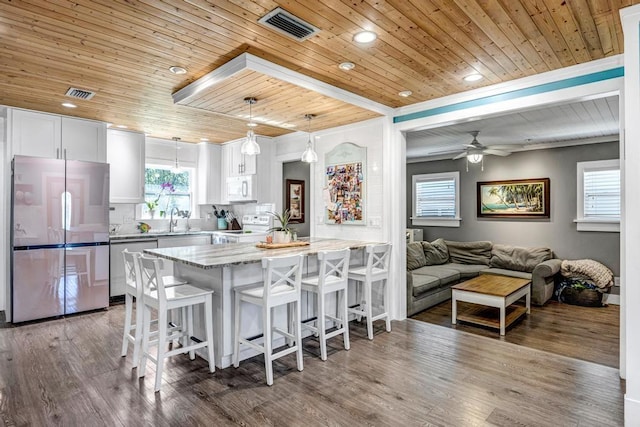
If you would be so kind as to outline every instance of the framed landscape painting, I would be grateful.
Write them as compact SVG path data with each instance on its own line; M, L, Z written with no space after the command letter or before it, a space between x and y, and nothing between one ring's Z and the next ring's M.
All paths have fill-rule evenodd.
M488 218L550 218L550 178L540 178L537 179L477 182L477 216Z

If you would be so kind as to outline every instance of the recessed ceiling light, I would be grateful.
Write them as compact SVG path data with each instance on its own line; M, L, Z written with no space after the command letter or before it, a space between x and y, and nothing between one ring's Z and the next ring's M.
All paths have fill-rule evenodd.
M169 71L174 74L186 74L187 72L188 71L184 68L179 66L171 66L170 68L169 66Z
M474 82L482 79L484 77L481 75L476 73L474 74L469 75L465 77L464 76L464 80L468 82Z
M363 32L356 33L353 38L354 41L358 43L362 43L363 44L372 42L377 39L377 34L371 31L361 31Z
M116 125L116 127L121 129L125 129L128 127L125 125Z
M78 107L74 104L69 102L64 102L61 104L63 107L70 108L76 108Z
M355 64L351 62L343 62L338 65L338 66L341 70L348 71L349 71L355 68Z
M408 97L412 95L412 91L408 90L405 90L398 93L398 95L402 97Z
M207 138L200 138L200 141L203 142L207 142L210 140Z

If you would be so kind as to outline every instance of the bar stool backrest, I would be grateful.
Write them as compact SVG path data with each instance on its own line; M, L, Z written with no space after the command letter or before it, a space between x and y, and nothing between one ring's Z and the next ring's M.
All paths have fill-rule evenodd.
M264 282L264 287L263 298L266 304L273 298L277 296L284 296L284 294L295 294L299 299L301 292L301 288L302 268L304 259L304 255L297 255L282 257L263 258L262 262Z
M156 298L153 291L157 291L157 297L160 307L164 307L166 304L166 299L165 288L161 272L161 264L158 258L154 258L141 255L138 257L140 269L140 274L143 292L145 297Z
M367 261L366 268L366 274L371 277L372 274L383 274L388 273L388 268L391 249L391 244L387 243L382 244L374 244L366 246Z
M326 279L330 277L340 279L346 282L348 278L348 274L350 254L350 249L347 248L342 250L326 251L319 252L317 256L320 263L319 272L319 277L318 286L322 287L326 281Z
M138 252L129 252L126 248L122 253L123 255L125 271L125 282L128 288L127 292L133 295L139 300L142 296L142 292L141 277L139 263L137 259L141 254ZM135 292L131 291L135 290Z

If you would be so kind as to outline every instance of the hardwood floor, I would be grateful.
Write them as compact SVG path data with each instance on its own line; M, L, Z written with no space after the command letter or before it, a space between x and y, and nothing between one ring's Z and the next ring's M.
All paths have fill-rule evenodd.
M461 322L456 325L451 325L451 299L417 314L411 318L418 320L483 336L565 356L593 362L616 368L619 368L619 331L620 309L619 305L609 305L605 307L584 307L559 303L553 300L548 301L543 307L531 306L531 315L522 317L508 329L506 335L501 337L497 330ZM466 303L458 303L459 311L463 311Z
M105 311L17 327L0 329L0 418L4 426L33 425L115 425L138 426L242 425L323 426L329 425L422 426L468 426L472 425L521 426L622 426L624 382L620 380L616 369L414 320L393 323L393 333L383 332L383 322L378 322L374 341L367 340L364 325L351 323L351 351L343 351L340 340L329 342L329 360L325 362L305 351L305 370L299 373L295 368L295 355L286 356L275 363L274 386L265 386L262 356L243 362L239 369L229 368L209 374L205 360L189 361L187 356L174 358L167 363L161 393L153 393L153 368L149 366L146 379L139 381L131 367L131 354L125 358L118 356L124 313L121 304ZM316 340L307 339L304 348L317 352Z

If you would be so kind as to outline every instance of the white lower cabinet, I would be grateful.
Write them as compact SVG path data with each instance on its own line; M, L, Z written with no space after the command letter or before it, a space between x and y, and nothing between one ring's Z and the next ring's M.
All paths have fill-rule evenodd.
M178 236L158 237L158 248L176 247L183 246L190 246L211 244L211 236L208 234L204 235L198 235Z
M111 243L110 248L110 297L121 296L125 294L125 272L122 252L125 248L130 252L142 252L146 249L164 248L173 247L185 246L206 245L211 244L211 236L208 234L200 235L187 235L167 236L131 241L123 240ZM173 263L163 259L163 274L168 275L173 275Z
M146 249L154 249L158 247L158 243L157 239L144 239L146 240L130 241L112 242L110 246L110 297L125 295L125 270L122 252L126 249L130 252L142 252Z

